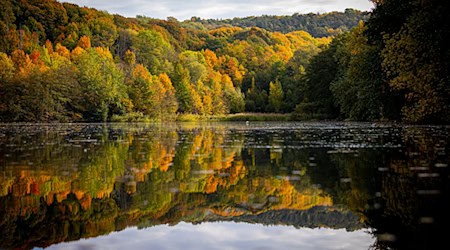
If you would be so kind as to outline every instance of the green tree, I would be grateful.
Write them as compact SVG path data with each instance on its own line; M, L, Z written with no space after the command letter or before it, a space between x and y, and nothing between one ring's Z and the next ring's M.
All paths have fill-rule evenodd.
M78 104L79 107L84 119L91 121L105 121L114 113L118 113L120 114L123 107L122 101L127 98L124 83L124 75L115 64L109 51L110 50L96 49L90 49L83 53L74 61L78 71L77 79L82 90L83 102Z
M93 47L104 47L111 48L118 36L117 28L112 19L111 16L106 16L104 17L97 18L90 22L90 30L92 33L92 43Z
M286 69L283 75L280 76L282 87L284 92L283 111L288 112L292 112L297 104L298 104L304 99L305 95L305 81L306 69L310 62L313 57L319 53L320 49L315 46L307 46L306 48L302 47L294 52L294 56L286 63Z
M185 51L179 55L181 65L182 64L188 71L189 69L190 82L192 83L196 83L199 81L203 81L206 79L207 75L207 71L205 58L201 52L187 51Z
M270 89L269 96L269 101L270 109L274 111L275 112L280 112L281 110L283 99L283 90L281 84L279 80L276 80L275 83L271 82L270 81L269 88Z
M381 67L376 62L378 51L376 47L368 44L367 38L364 34L365 27L364 27L362 21L359 26L354 28L351 32L345 35L345 41L337 49L335 57L338 61L340 68L339 76L332 82L330 88L343 116L352 120L373 120L380 119L383 115L383 104L382 100L383 96L382 90L383 86Z
M174 51L172 47L168 41L164 39L161 33L151 30L143 30L138 33L133 39L132 51L136 54L137 62L142 64L147 67L151 74L156 75L167 72L170 73L173 67L171 61L174 57Z
M185 113L189 113L192 109L193 105L193 99L191 94L191 90L190 81L189 71L183 67L180 63L176 63L174 71L171 78L176 91L176 96L179 106L179 112Z
M305 78L305 83L302 89L304 93L304 99L296 107L295 112L296 116L301 117L332 118L336 118L339 114L334 97L330 89L330 85L338 76L340 66L335 59L336 49L344 43L344 36L338 36L333 40L329 46L325 48L314 57L311 59L310 64L306 67Z
M228 75L224 74L226 75L222 75L222 80L224 99L225 99L226 107L227 108L226 112L235 113L244 112L245 110L245 104L244 95L241 91L240 88L235 88L231 79Z
M154 99L155 95L157 94L154 86L156 81L155 77L151 75L147 69L142 64L138 64L133 67L132 74L132 79L130 79L128 89L128 93L129 97L133 104L133 109L146 115L153 116L155 112L155 107L157 104Z

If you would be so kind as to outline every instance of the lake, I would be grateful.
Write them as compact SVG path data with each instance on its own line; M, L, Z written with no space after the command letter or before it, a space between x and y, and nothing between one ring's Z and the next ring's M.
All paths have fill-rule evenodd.
M415 126L368 123L235 123L103 124L0 124L0 249L127 249L437 249L440 243L446 243L449 207L446 202L449 198L450 126Z

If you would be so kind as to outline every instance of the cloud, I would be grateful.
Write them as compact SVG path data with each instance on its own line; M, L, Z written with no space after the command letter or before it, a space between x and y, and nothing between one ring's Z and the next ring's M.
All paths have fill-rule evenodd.
M368 0L281 0L277 1L269 0L202 0L122 0L98 0L94 1L90 0L59 0L69 2L84 6L96 8L100 10L105 10L113 14L117 13L125 16L132 17L140 15L164 19L169 16L172 16L182 20L188 19L193 16L198 16L202 18L226 18L252 16L256 16L265 14L272 15L290 15L297 12L300 13L319 12L342 11L346 8L353 8L363 10L370 10L374 5Z
M180 223L175 226L162 225L144 229L131 228L105 236L49 246L48 250L59 249L138 249L212 249L216 250L229 249L302 249L306 250L319 249L327 249L331 250L340 249L368 249L376 240L369 234L363 230L348 232L344 229L335 230L322 228L314 229L305 228L297 229L291 226L266 226L242 223L224 222L204 223L197 225L193 225L186 223Z

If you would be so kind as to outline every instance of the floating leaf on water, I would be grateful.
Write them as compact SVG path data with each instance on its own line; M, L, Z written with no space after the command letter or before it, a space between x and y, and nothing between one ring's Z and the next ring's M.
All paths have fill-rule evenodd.
M434 218L432 217L423 217L419 218L419 223L424 224L430 224L434 223Z
M417 190L417 194L422 195L436 195L440 194L440 190Z
M302 171L298 170L293 170L292 173L294 175L301 175Z
M96 139L72 139L67 141L70 141L68 142L75 143L93 143L99 141Z
M348 183L352 181L352 179L350 178L342 178L339 180L343 183Z
M279 179L290 181L299 181L300 179L300 177L298 176L279 176Z
M425 171L430 169L427 167L410 167L410 170L413 171Z
M438 173L419 173L418 176L420 178L435 178L440 176L440 174Z
M396 241L396 236L392 234L386 233L384 234L379 234L377 237L379 241L383 241L394 242Z
M191 172L194 174L199 175L203 175L214 174L214 170L195 170Z

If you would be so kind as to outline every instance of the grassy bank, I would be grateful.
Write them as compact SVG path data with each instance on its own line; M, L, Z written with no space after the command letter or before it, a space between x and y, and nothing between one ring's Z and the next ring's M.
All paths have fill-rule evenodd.
M264 113L239 113L237 114L220 115L206 116L202 115L184 114L179 114L176 120L181 122L204 121L289 121L292 115L288 114Z

